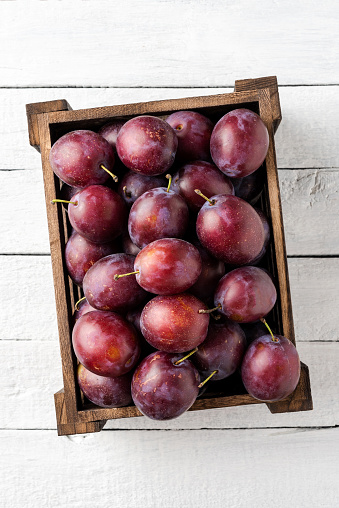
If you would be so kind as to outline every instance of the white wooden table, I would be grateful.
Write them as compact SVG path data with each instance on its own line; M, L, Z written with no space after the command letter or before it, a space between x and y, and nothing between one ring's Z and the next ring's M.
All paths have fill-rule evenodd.
M334 0L285 1L149 0L66 2L0 1L0 183L1 383L0 440L1 484L0 505L7 508L74 507L126 508L260 507L333 508L339 505L338 470L339 462L338 431L339 289L339 134L338 130L339 104L338 3ZM40 158L28 143L25 103L64 98L76 109L158 99L217 93L232 90L234 79L278 75L283 118L276 140L298 350L303 361L310 367L314 404L314 412L272 415L264 405L188 413L171 422L157 423L141 418L110 422L100 434L57 438L53 395L62 385L53 288Z

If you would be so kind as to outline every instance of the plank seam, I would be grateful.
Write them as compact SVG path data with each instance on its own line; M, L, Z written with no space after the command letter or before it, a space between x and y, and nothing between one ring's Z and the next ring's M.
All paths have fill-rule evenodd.
M129 429L111 429L103 428L101 432L171 432L200 431L231 431L246 430L250 431L257 430L298 430L302 431L315 430L335 429L339 427L339 423L338 425L320 426L302 426L286 427L288 426L274 427L269 426L261 427L241 427L219 428L211 428L207 427L195 428L163 429L141 429L137 428ZM4 432L8 431L15 432L24 432L31 431L29 432L40 431L56 431L56 428L0 428L0 432Z
M112 86L102 85L64 85L39 85L5 86L0 86L0 89L8 90L14 89L18 90L27 89L59 89L63 88L86 89L98 88L99 89L213 89L234 88L234 82L233 84L213 85L194 85L190 86L180 85L164 85L160 86L144 85L116 85ZM306 87L332 87L339 86L339 83L314 83L306 84L298 83L294 84L290 83L291 84L279 84L279 88Z

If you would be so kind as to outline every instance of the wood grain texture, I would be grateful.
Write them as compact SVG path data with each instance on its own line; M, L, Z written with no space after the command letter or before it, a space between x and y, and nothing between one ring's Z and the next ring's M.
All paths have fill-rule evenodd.
M279 92L283 119L276 135L276 144L278 168L324 168L339 167L339 133L338 129L339 103L339 86L327 87L313 87L279 88ZM231 92L232 88L212 89L144 89L113 89L101 88L87 89L79 88L43 89L1 90L2 108L2 121L0 125L0 151L2 155L0 169L41 169L39 156L28 144L27 122L24 104L48 100L66 98L74 109L78 109L143 101ZM237 77L235 73L232 77L232 82Z
M286 240L287 254L295 256L302 255L339 255L339 235L333 233L339 224L339 170L313 169L315 170L279 170L279 178ZM4 218L10 209L11 220L0 221L0 254L46 254L50 252L49 246L42 173L41 168L40 171L27 170L19 171L0 171L0 214ZM15 224L15 234L13 234L13 224Z
M51 101L35 103L26 105L26 112L28 125L29 137L30 144L40 152L40 143L37 116L40 113L53 112L51 111L69 110L70 107L66 100L54 100L56 101Z
M339 378L337 363L339 352L339 343L298 342L297 346L301 360L309 365L314 405L314 410L300 413L278 414L272 415L264 404L187 412L178 419L165 422L157 422L141 417L107 421L105 428L141 429L224 428L283 427L310 426L314 427L339 425L339 408L337 402L337 389ZM56 337L54 342L39 341L0 341L0 355L7 358L0 372L2 406L3 410L0 415L0 428L15 429L56 429L56 423L53 394L62 387L62 375L58 341Z
M280 306L281 310L282 327L280 324L281 334L288 337L295 345L295 336L288 269L286 251L285 234L282 213L282 208L276 158L274 134L274 120L273 111L271 103L271 90L268 88L258 90L260 115L268 130L269 138L269 146L265 160L267 177L267 190L264 190L265 195L263 200L266 205L264 209L271 222L271 228L272 238L268 251L273 261L269 261L270 272L275 276L278 295L277 306ZM279 320L280 322L280 313L276 313ZM279 403L274 407L278 408Z
M2 493L4 506L22 506L26 508L68 506L75 508L91 508L97 503L106 508L112 505L112 501L121 508L158 507L169 508L178 507L193 508L197 506L219 508L226 503L229 508L260 508L264 506L283 508L287 506L333 508L337 502L337 474L339 450L336 429L310 430L284 429L280 430L239 430L152 432L102 432L98 434L68 438L57 438L52 431L0 432L0 438L3 451L1 455L2 483L7 486ZM24 449L25 467L22 467L22 453Z
M58 334L57 327L51 261L48 256L0 256L1 269L0 274L0 303L2 311L2 330L1 339L12 340L22 340L57 341ZM291 285L292 302L294 311L296 338L297 342L304 341L339 341L338 314L335 303L339 298L338 282L339 278L339 258L293 258L288 260Z
M37 117L44 182L45 197L51 254L57 319L60 348L62 363L64 398L65 396L67 418L69 422L73 422L76 411L79 394L75 381L76 360L72 345L69 339L71 335L70 326L71 318L75 303L73 293L70 289L70 285L64 257L64 251L67 240L67 235L66 212L63 207L51 206L51 201L54 197L60 182L55 176L49 164L49 155L51 144L49 129L47 119L47 114L41 114Z
M248 90L264 89L268 88L270 92L271 106L274 129L274 133L280 124L282 118L279 95L277 76L268 76L266 77L250 79L236 80L234 90L237 92Z
M5 86L156 86L206 86L233 85L235 77L239 79L271 75L273 67L279 70L281 84L339 83L338 30L338 5L330 0L319 2L314 0L275 2L263 0L258 4L245 0L235 3L212 0L180 0L139 2L138 0L87 2L77 0L60 7L58 3L23 2L19 10L17 2L1 2L1 16L2 26L0 44L5 50L2 57L0 85Z

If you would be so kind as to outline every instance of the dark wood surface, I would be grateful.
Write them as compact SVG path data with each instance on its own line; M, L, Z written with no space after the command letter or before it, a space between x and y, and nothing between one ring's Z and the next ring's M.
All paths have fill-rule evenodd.
M30 144L40 152L40 143L38 126L37 115L41 113L46 113L54 111L69 110L71 109L70 106L66 100L62 99L62 100L47 101L43 102L28 104L26 106L26 112L28 124L29 140Z
M279 97L277 77L275 76L270 76L268 77L256 78L252 79L238 80L235 81L235 92L247 91L254 90L258 90L268 88L270 92L272 114L274 130L275 133L281 121L282 117Z
M259 113L269 131L270 143L266 159L267 183L261 202L264 210L271 220L273 232L268 266L278 281L278 300L272 316L275 331L286 336L295 344L291 299L288 276L286 253L274 143L274 132L279 124L281 117L276 77L237 81L234 93L132 104L118 106L72 111L66 101L56 101L27 105L28 124L31 144L36 147L40 146L42 162L56 302L64 384L64 389L54 395L59 435L99 432L107 419L132 417L142 415L135 406L113 409L93 408L84 406L76 379L76 361L71 342L72 313L79 290L73 284L67 274L63 252L68 238L66 213L63 207L54 206L49 203L59 193L60 183L53 173L49 163L49 153L51 146L61 135L74 129L85 128L96 130L113 117L129 117L146 113L162 116L176 110L187 109L196 110L216 120L236 106L247 107ZM308 368L303 365L299 385L293 394L284 401L268 404L271 413L307 410L312 408ZM261 403L247 394L239 393L231 395L197 399L191 410L198 410ZM43 110L44 104L47 111Z

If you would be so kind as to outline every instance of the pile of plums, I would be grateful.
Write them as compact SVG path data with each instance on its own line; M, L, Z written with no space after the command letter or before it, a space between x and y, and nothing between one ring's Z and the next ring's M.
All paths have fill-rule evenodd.
M275 305L277 294L271 275L261 266L270 240L269 221L263 212L253 206L258 200L264 184L265 174L262 166L270 143L267 128L258 115L247 109L234 109L225 115L214 125L210 119L195 111L177 111L164 120L150 115L114 120L97 132L80 130L67 133L57 140L50 152L50 165L62 182L61 193L53 202L60 201L67 205L69 222L73 230L65 248L65 261L70 278L83 289L84 298L76 307L72 337L74 351L78 361L78 384L88 400L101 407L122 407L134 403L145 416L159 420L175 418L191 407L206 381L217 383L239 371L248 394L262 401L276 401L286 397L296 388L300 373L300 362L295 347L287 338L272 333L264 318Z

